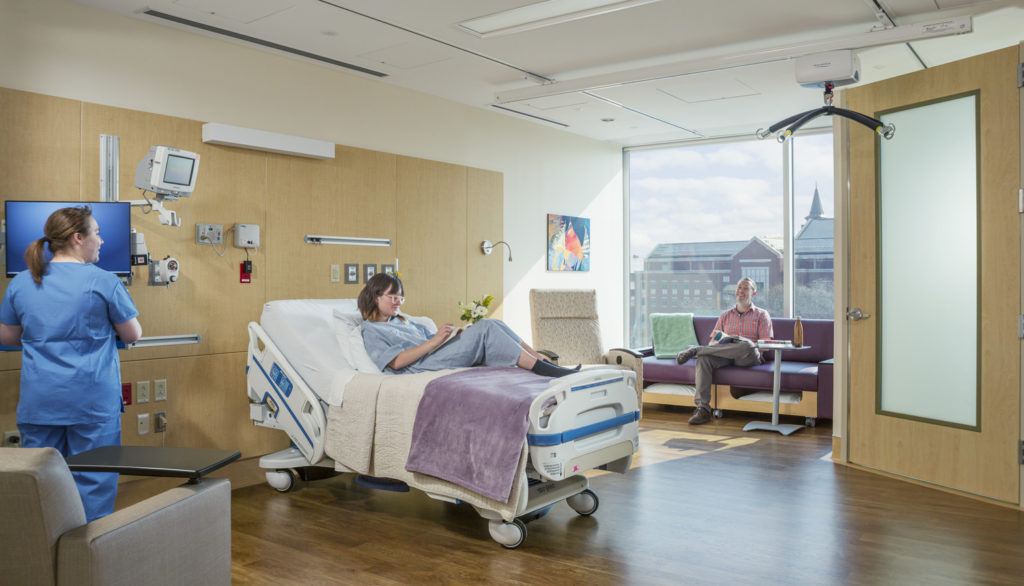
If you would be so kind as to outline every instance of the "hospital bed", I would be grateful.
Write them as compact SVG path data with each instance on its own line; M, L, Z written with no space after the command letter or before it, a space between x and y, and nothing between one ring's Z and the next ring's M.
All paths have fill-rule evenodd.
M281 492L292 489L296 474L311 466L404 482L438 500L469 503L487 521L491 537L506 548L516 548L526 540L526 521L542 516L562 499L580 515L591 515L598 507L598 498L583 472L596 468L625 474L638 447L638 405L633 371L608 367L589 369L552 381L530 404L529 425L507 503L435 477L406 470L417 406L428 382L456 370L390 376L377 371L364 351L358 326L360 320L354 299L336 300L283 300L266 303L259 324L250 321L246 375L251 418L255 425L285 431L293 447L260 458L268 483Z

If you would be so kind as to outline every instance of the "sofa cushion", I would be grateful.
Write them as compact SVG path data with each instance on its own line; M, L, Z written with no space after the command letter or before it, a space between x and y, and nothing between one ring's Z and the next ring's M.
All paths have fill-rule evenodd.
M712 383L748 388L771 389L773 384L773 363L767 362L753 367L726 366L715 370ZM695 384L696 361L692 360L682 365L677 364L674 359L659 359L649 356L643 359L644 379L646 383L658 382L691 385ZM818 363L793 362L784 360L780 366L780 387L784 390L817 391L818 387Z

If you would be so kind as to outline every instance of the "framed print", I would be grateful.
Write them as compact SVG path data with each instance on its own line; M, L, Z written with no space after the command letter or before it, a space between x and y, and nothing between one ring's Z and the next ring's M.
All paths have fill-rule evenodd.
M547 270L552 271L590 271L590 219L586 218L554 214L547 214L548 230L548 241Z
M393 264L382 264L381 267L381 272L387 274L395 274L395 268Z
M368 282L377 272L377 264L363 264L364 278L364 283Z
M359 284L359 265L356 263L347 263L343 266L345 270L344 275L344 284Z

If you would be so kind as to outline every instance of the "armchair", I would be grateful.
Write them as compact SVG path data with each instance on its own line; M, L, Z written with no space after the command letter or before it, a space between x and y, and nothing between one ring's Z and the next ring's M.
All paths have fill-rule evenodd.
M614 365L633 370L637 375L638 405L642 405L642 356L638 352L624 348L604 349L597 310L596 291L592 289L530 289L531 322L533 347L562 366L601 364Z
M34 584L231 584L230 482L224 479L207 479L199 483L179 486L87 524L77 488L64 458L54 448L0 448L0 543L0 575L5 583Z

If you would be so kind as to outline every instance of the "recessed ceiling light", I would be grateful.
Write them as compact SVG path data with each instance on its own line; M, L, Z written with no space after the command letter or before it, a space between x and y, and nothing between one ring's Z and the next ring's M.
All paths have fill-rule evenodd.
M621 10L659 1L658 0L546 0L518 8L458 23L458 27L471 34L483 38L512 34Z

